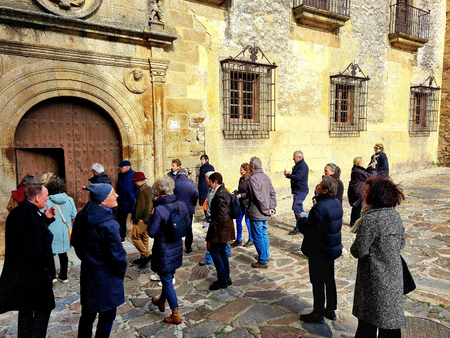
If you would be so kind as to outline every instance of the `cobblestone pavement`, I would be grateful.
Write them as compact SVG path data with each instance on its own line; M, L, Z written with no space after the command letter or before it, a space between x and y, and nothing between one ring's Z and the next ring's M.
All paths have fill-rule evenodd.
M312 311L312 295L308 272L307 261L300 251L302 235L289 236L288 232L293 228L294 218L290 209L292 200L288 198L278 202L277 214L269 223L270 248L272 260L269 264L269 269L255 269L250 266L257 251L253 248L233 247L230 262L233 285L226 289L210 292L207 287L216 279L214 266L198 266L205 253L205 231L198 222L194 224L194 252L183 257L183 267L177 270L175 287L179 300L183 323L177 326L163 323L162 318L170 314L170 309L161 314L154 305L150 306L151 297L160 293L158 282L149 279L152 273L149 268L139 270L130 263L125 280L126 302L118 310L118 315L113 328L112 337L219 337L223 338L284 337L353 337L358 322L351 314L357 262L348 251L355 236L349 232L350 206L344 201L344 212L343 241L345 248L343 255L336 262L336 279L338 290L338 320L333 322L326 319L326 324L309 324L299 321L299 314ZM403 254L417 283L417 290L404 297L404 308L408 321L408 327L403 332L403 337L450 337L450 168L431 168L417 172L394 176L395 182L401 182L407 197L406 202L397 208L401 215L406 229L407 244ZM79 261L71 250L70 284L55 284L54 288L57 304L52 313L48 331L48 337L76 337L80 313L79 292ZM17 312L11 312L0 315L0 337L14 337L17 333ZM139 255L128 241L126 247L130 261ZM306 209L311 207L309 194ZM244 231L244 241L248 237Z

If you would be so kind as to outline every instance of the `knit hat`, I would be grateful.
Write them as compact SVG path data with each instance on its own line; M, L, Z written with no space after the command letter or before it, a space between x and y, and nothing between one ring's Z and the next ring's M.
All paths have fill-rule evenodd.
M210 171L205 174L209 179L210 175L211 175L216 172L214 171Z
M145 176L146 175L142 172L135 172L133 179L133 181L139 181L147 179Z
M122 161L118 166L121 167L127 166L131 166L131 163L127 160Z
M101 204L108 196L112 190L113 189L111 185L109 184L100 183L96 184L91 184L85 188L90 191L90 200L98 204Z

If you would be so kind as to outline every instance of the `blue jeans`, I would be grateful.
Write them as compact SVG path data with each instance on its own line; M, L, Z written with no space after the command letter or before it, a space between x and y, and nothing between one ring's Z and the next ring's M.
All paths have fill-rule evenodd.
M213 264L213 260L211 256L210 251L206 251L204 262L207 264ZM226 247L226 252L227 256L231 256L232 254L231 250L227 242Z
M296 221L297 223L299 215L299 214L304 211L303 207L303 203L306 198L308 194L303 192L299 192L294 194L293 195L293 203L292 210L293 210Z
M116 308L115 308L99 313L99 315L95 338L106 338L110 337L111 330L113 326L113 323L116 317ZM92 337L93 324L98 313L85 311L82 306L80 319L78 329L78 338Z
M173 272L162 273L158 273L159 276L162 284L162 292L160 298L161 299L167 299L169 305L172 310L178 307L178 303L176 294L173 285L172 281L175 273L175 271L171 271Z
M263 264L267 264L267 260L270 255L269 250L269 239L267 231L267 226L268 222L267 220L263 221L250 220L250 223L254 245L258 253L259 259L259 263Z
M253 241L250 226L250 222L247 216L247 214L246 209L242 209L240 217L237 219L236 220L237 236L237 240L240 241L242 240L242 221L245 214L245 219L249 235L248 241Z
M230 270L229 265L228 256L226 251L227 243L211 243L209 251L212 257L216 269L219 282L227 283L228 279L230 275Z

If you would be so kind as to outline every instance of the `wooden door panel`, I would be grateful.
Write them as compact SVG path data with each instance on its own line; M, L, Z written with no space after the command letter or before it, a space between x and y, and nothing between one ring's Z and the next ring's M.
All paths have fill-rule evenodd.
M89 198L89 194L85 192L79 192L78 187L82 185L88 185L88 179L93 175L89 167L95 162L105 165L105 171L115 184L117 177L117 166L121 159L120 148L120 140L115 126L107 115L98 107L86 101L72 98L58 98L41 102L24 115L16 130L15 141L18 182L28 172L38 175L48 171L53 171L66 180L67 193L75 200L78 209L82 208Z

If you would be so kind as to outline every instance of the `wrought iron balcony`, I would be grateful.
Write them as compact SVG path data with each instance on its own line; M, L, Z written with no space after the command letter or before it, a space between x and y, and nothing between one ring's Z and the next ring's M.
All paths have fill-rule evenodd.
M350 18L350 8L351 0L293 0L293 12L295 18L299 24L322 30L331 31L343 26Z
M410 51L414 51L423 46L429 39L430 12L412 6L405 3L399 3L390 6L390 20L389 39L392 46Z

